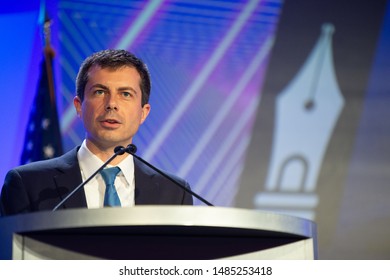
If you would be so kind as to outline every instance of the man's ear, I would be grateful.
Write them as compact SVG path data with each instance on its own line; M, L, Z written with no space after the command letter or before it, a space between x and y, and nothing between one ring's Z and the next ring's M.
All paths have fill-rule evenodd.
M151 108L150 104L145 104L142 108L141 124L145 121L150 112Z
M76 110L77 116L81 118L82 116L82 102L79 96L75 96L73 100L73 103Z

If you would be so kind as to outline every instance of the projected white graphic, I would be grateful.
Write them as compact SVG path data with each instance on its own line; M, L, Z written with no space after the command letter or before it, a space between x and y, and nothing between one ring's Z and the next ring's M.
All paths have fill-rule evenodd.
M257 208L281 212L314 220L315 214L314 210L318 202L318 198L316 194L316 185L322 162L328 143L332 135L336 123L344 105L344 100L337 83L334 70L332 50L332 35L335 27L331 24L323 24L321 35L309 57L299 72L286 88L279 94L276 100L276 111L273 144L269 172L266 179L265 192L259 193L255 198L255 204Z

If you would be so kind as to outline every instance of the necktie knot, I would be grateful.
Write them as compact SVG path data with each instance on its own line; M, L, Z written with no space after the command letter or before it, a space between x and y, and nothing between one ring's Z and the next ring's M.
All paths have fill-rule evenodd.
M114 167L110 168L107 168L100 171L101 174L107 186L109 184L114 184L116 176L120 172L120 168L118 167Z
M120 171L120 167L114 167L110 168L107 168L100 171L101 174L105 182L106 186L105 196L104 201L104 206L112 206L110 207L117 206L121 206L121 204L114 183L117 175Z

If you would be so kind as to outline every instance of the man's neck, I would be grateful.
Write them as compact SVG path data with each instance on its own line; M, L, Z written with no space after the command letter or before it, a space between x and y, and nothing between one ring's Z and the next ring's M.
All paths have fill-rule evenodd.
M89 150L96 156L104 162L108 160L114 153L114 150L116 146L114 147L104 147L98 146L94 143L91 140L90 142L87 138L86 143L86 145ZM128 156L128 153L126 153L122 155L119 155L112 160L110 164L112 165L116 165L118 164Z

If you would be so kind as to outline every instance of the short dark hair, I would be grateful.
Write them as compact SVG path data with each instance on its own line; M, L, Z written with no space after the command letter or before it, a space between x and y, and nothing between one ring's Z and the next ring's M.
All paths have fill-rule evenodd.
M149 103L149 99L151 90L151 83L150 74L148 69L146 65L141 59L137 57L132 53L128 51L124 50L102 50L91 55L84 60L80 67L76 80L76 94L83 102L84 98L84 93L85 87L88 81L88 72L92 66L99 66L104 69L105 68L118 69L126 66L135 68L139 74L141 78L140 86L142 93L142 106Z

